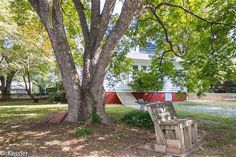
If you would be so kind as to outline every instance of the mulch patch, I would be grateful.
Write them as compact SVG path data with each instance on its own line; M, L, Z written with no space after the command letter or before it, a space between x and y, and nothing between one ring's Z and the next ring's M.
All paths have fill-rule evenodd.
M0 132L0 151L23 151L28 152L28 156L37 156L42 157L49 156L56 157L60 157L95 156L117 156L119 157L128 156L132 157L137 156L143 156L145 155L140 153L138 146L143 145L151 141L155 140L155 135L153 129L144 129L132 127L121 124L116 124L109 126L96 124L86 126L92 129L92 134L84 138L77 139L74 133L76 128L79 127L84 126L84 124L68 123L63 122L58 124L49 124L43 125L39 123L35 123L29 122L30 123L16 124L11 124L11 126L4 128L4 131ZM223 155L222 152L212 149L209 145L213 139L206 138L206 140L204 144L200 150L193 153L191 156L196 157L208 156L215 155ZM146 152L145 156L163 156L163 154L155 154ZM218 134L215 136L219 136Z
M119 124L117 124L110 126L96 124L87 126L92 129L92 134L87 137L83 138L76 139L74 134L76 127L83 126L83 124L67 123L62 123L56 124L51 124L43 125L39 123L34 123L24 124L20 127L9 127L4 130L5 131L0 133L0 151L7 151L9 150L14 151L24 151L28 152L29 156L72 156L140 156L136 146L142 145L146 143L150 140L155 140L154 130L135 128Z

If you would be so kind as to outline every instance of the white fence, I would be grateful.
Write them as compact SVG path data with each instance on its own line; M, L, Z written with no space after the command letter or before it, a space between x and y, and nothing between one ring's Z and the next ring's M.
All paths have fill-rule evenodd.
M205 93L205 95L199 98L195 93L189 93L188 96L188 100L205 100L220 101L236 101L236 93Z

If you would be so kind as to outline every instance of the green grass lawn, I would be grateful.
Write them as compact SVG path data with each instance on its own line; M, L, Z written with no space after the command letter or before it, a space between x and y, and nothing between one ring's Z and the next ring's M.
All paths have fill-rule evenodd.
M30 101L13 101L11 102L1 102L0 105L0 124L3 124L11 122L18 123L18 122L35 121L39 120L45 116L46 116L51 113L55 112L66 111L67 109L67 104L52 104L47 101L40 101L40 103L33 103ZM106 111L108 114L113 120L113 121L118 123L120 119L121 119L123 115L135 109L131 108L124 107L120 105L107 105L106 107Z
M0 124L5 123L11 122L15 122L15 123L28 120L31 121L35 121L53 112L67 111L67 104L52 104L47 101L40 101L40 103L33 103L30 101L13 101L11 102L1 102L0 105ZM222 123L222 125L227 125L234 122L236 118L230 117L225 117L214 115L213 115L202 113L185 111L180 108L178 108L178 106L183 105L196 105L200 103L190 102L180 102L175 104L177 108L177 113L179 117L184 118L191 118L199 120L203 120L212 121L216 123ZM106 107L106 111L108 114L115 122L119 122L120 119L126 114L131 111L135 109L118 105L107 105Z
M236 145L236 117L225 117L209 114L195 112L191 112L182 110L177 108L177 113L178 117L195 119L198 123L199 128L208 132L209 137L206 139L209 140L209 146L214 148L225 149L225 147L231 144ZM3 125L13 123L13 124L28 123L37 121L44 117L53 112L66 111L68 106L65 104L51 104L47 101L42 101L39 103L33 103L29 101L22 101L18 102L14 101L15 102L0 102L0 125ZM106 105L106 111L111 118L112 118L115 123L121 123L120 120L124 115L131 111L136 109L126 107L119 105ZM188 105L190 102L183 102L176 105ZM191 103L192 105L196 105L195 103Z
M114 122L119 123L121 118L126 114L131 111L135 110L135 109L127 107L126 107L119 105L108 105L107 104L106 109L107 114L111 117Z
M67 105L65 104L51 104L47 101L42 101L39 103L33 103L30 101L14 101L10 102L0 102L0 124L7 123L15 123L29 121L34 121L38 120L43 117L53 112L66 111L67 107Z
M189 106L213 106L217 107L232 108L236 108L236 102L230 101L204 101L200 102L194 101L187 101L183 102L176 102L175 105L178 106L186 106L184 105Z

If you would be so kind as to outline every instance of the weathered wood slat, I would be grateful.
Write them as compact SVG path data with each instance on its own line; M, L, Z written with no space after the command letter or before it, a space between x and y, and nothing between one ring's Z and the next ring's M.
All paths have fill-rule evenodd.
M41 123L46 123L53 117L54 116L52 115L56 113L53 113L51 114L42 120Z
M189 147L190 149L192 146L192 124L190 124L187 129L188 131Z
M156 137L157 143L161 145L164 144L162 145L166 145L166 139L159 125L159 123L157 117L153 111L152 108L148 108L149 113L153 122L154 122L154 125Z
M180 151L181 147L179 140L175 139L167 139L167 147L170 148L175 149L179 149Z
M42 119L39 123L42 124L49 124L49 123L53 124L57 124L61 122L63 122L67 115L67 112L61 112L59 113L53 113Z
M147 143L147 144L140 146L138 148L147 150L157 152L166 153L167 149L167 147L163 145L160 145L151 143Z
M191 128L192 134L192 139L193 143L197 143L197 123L194 123L192 126L192 130Z

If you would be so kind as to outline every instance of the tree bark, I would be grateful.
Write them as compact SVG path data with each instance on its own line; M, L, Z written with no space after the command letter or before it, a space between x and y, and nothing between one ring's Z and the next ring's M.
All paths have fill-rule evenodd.
M111 119L109 118L105 112L105 92L103 84L97 85L99 84L90 84L88 88L81 91L81 96L83 101L83 105L89 113L89 117L91 121L93 116L98 116L101 123L106 124L108 125L112 123ZM97 115L94 115L95 114Z
M2 101L6 101L11 99L10 94L11 86L13 78L16 72L14 71L10 71L10 73L8 73L6 78L6 80L4 76L0 76L1 85L0 90L1 88L2 97Z
M97 100L95 106L96 106L96 110L95 111L97 115L98 115L101 120L102 123L107 124L111 124L112 122L110 118L108 116L105 111L105 92L103 84L99 84L101 85L95 88L97 89L92 89L92 91L96 91L97 92L93 92L95 99Z
M28 69L26 73L26 74L23 75L23 80L25 85L25 89L29 97L35 102L36 102L36 100L33 94L32 94L30 77ZM25 76L25 75L27 75L27 81Z

